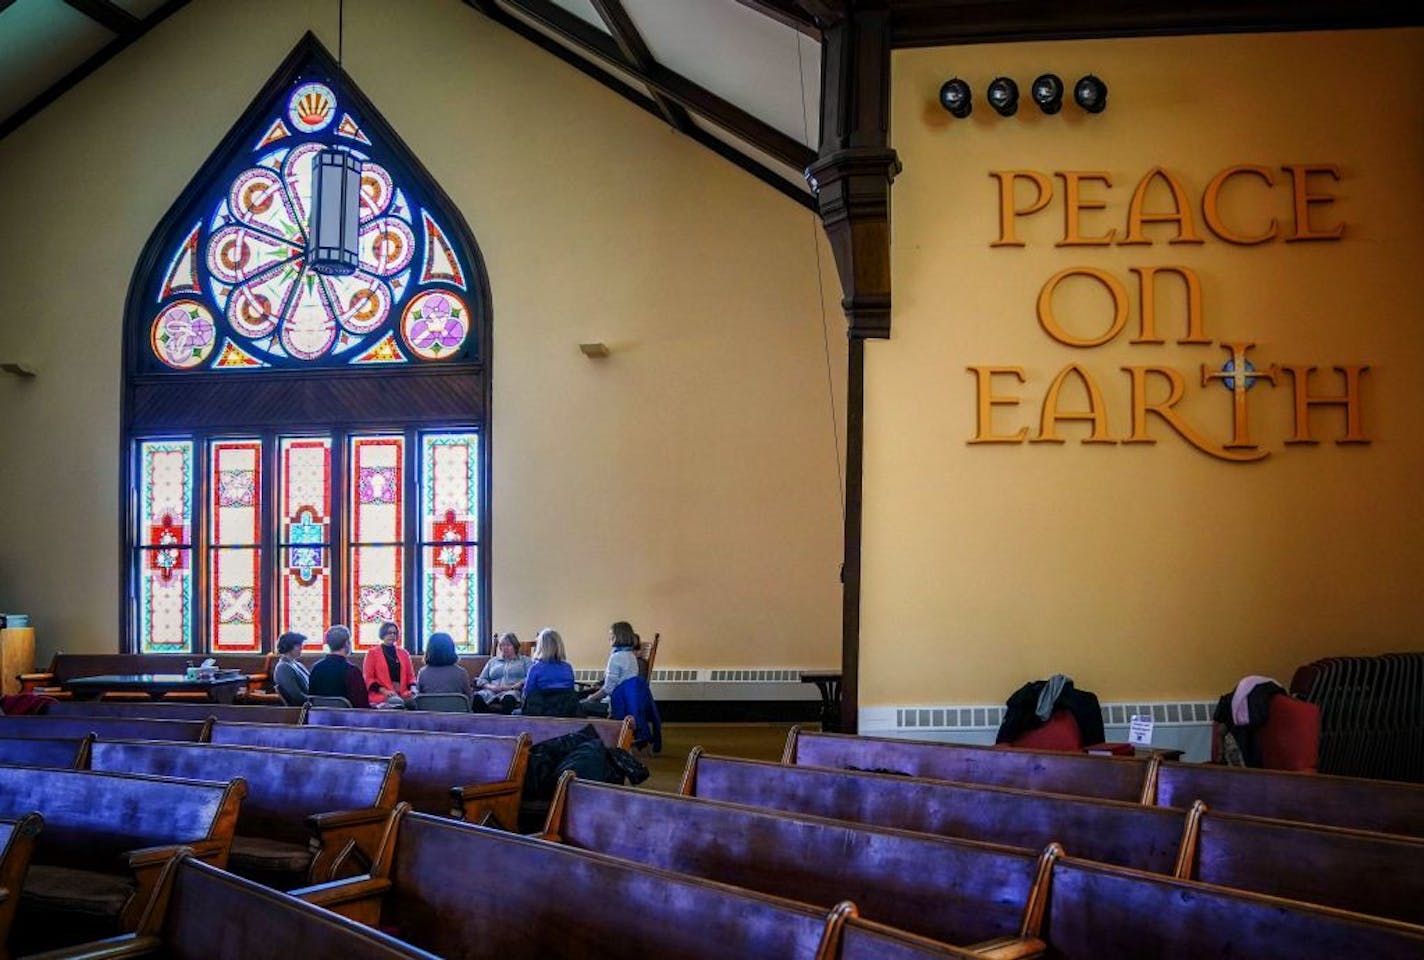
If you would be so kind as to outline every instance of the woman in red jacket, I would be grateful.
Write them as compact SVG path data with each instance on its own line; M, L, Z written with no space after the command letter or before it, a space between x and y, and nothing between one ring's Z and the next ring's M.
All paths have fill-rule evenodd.
M411 696L414 673L408 652L398 645L400 630L397 624L387 621L379 629L380 646L366 653L363 663L363 676L374 705L382 699L402 701Z

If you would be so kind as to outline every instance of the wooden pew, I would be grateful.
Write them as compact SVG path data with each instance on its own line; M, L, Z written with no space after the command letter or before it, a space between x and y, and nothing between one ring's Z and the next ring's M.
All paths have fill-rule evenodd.
M840 908L845 915L833 960L985 960L986 954L950 946L900 930L856 917L853 904L845 904ZM1025 946L1026 950L1041 949L1041 943L1035 941Z
M186 855L169 860L158 895L136 931L130 934L54 952L31 960L113 960L152 956L178 960L250 960L254 958L290 955L305 960L440 960L433 955L297 899L208 866Z
M370 876L293 892L302 898L395 932L400 938L442 956L510 960L599 957L716 960L739 957L785 960L828 960L839 929L830 929L824 913L792 902L470 824L401 810L389 849ZM471 890L482 891L478 909L472 907Z
M59 701L48 706L42 715L50 717L65 716L164 719L199 721L212 717L221 721L284 724L301 724L304 707L262 706L166 701Z
M1178 877L1424 925L1424 839L1205 811L1191 820Z
M1303 960L1343 960L1348 957L1380 960L1415 960L1424 955L1424 927L1182 880L1065 857L1053 863L1047 903L1040 926L1028 932L1047 944L1044 956L1050 960L1199 960L1220 957Z
M914 777L1001 786L1115 800L1137 802L1151 797L1158 764L1158 758L1104 757L1055 752L992 748L983 746L814 732L792 727L783 757L784 764L900 774Z
M210 780L246 779L249 789L238 823L229 861L232 871L277 885L319 882L364 871L374 857L397 800L405 759L401 754L382 758L234 746L99 740L91 747L90 768L99 771Z
M1213 811L1273 818L1419 837L1424 837L1424 785L1317 774L1237 768L1205 764L1165 764L1160 769L1155 794L1157 804L1180 807L1201 799Z
M41 946L57 935L72 942L132 929L156 886L163 863L183 844L220 867L226 864L247 785L241 779L220 783L47 769L0 767L0 817L11 818L37 810L45 821L21 897L21 928Z
M499 827L515 830L529 753L529 736L505 737L445 733L419 730L230 723L218 721L211 730L212 743L373 756L404 755L406 763L398 799L409 803L418 811L480 822L488 813Z
M952 837L974 839L1038 852L1055 840L1076 856L1172 875L1176 871L1186 824L1186 812L1121 802L890 775L795 766L711 756L696 747L690 752L681 788L682 795L767 807L784 811Z
M582 729L591 723L607 747L629 749L633 742L633 725L631 717L619 721L591 718L565 718L506 716L493 714L469 714L422 711L315 708L307 712L304 723L311 725L402 728L472 734L512 736L527 732L533 745Z
M144 718L39 715L41 716L0 716L0 737L42 739L77 739L93 734L105 739L127 739L198 743L206 741L210 720L164 720Z
M43 819L40 814L31 812L14 819L0 820L0 957L8 957L6 946L37 838L43 827Z
M1000 947L992 956L1011 956L1043 871L1039 857L1029 852L975 841L946 839L921 834L579 781L567 773L560 780L542 839L829 909L851 899L864 917L948 944Z
M86 766L89 746L93 739L92 734L77 738L34 738L0 737L0 766L47 767L66 769L82 769Z

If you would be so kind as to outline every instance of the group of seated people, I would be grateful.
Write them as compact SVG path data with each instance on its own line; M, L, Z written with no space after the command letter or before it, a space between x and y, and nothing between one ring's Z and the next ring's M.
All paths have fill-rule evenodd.
M400 627L389 620L379 627L380 645L367 653L360 668L348 660L352 652L351 631L346 625L335 624L325 631L326 655L309 669L300 659L307 638L300 633L282 633L277 644L278 661L273 674L274 687L285 704L300 705L312 697L342 697L359 708L411 706L414 694L455 693L468 697L475 712L543 714L568 711L555 705L576 698L579 716L608 716L610 696L623 681L639 675L637 652L640 639L626 620L611 624L609 636L611 649L603 684L583 697L578 695L573 666L567 661L563 640L557 630L547 627L538 632L532 657L521 654L518 637L509 631L497 636L495 653L473 681L459 661L453 637L443 632L432 633L426 642L425 665L416 673L409 653L399 644Z

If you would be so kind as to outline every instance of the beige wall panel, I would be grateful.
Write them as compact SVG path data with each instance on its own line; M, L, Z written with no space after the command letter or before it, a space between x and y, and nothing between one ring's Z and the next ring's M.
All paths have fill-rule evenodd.
M527 635L545 624L563 629L578 667L602 663L609 621L627 617L647 636L663 631L659 666L831 666L838 661L840 512L812 214L456 0L347 3L347 69L464 212L487 259L494 300L494 623ZM184 9L0 144L0 203L8 228L0 232L0 357L25 359L41 371L34 382L0 378L0 604L30 613L48 652L117 649L120 338L123 303L134 264L155 223L297 39L310 27L335 51L335 4L199 0ZM837 401L843 403L843 319L827 320ZM612 357L592 363L575 346L591 339L609 343ZM825 250L828 307L839 302Z
M893 57L893 141L906 168L894 185L894 336L867 347L862 705L999 702L1024 681L1064 671L1105 699L1214 696L1248 673L1273 674L1287 683L1294 666L1319 656L1419 647L1424 563L1424 417L1419 263L1424 262L1424 109L1411 93L1424 85L1424 30L990 45L901 51ZM1293 422L1290 378L1249 392L1251 436L1269 456L1259 463L1230 464L1193 449L1154 417L1148 427L1156 445L1084 445L1088 423L1063 423L1064 444L968 445L976 430L975 364L1021 366L1026 383L996 377L994 392L1021 398L1020 405L995 407L995 431L1037 433L1045 390L1064 366L1079 362L1101 389L1112 438L1131 433L1128 365L1172 366L1187 380L1180 415L1217 444L1232 438L1231 397L1221 385L1200 386L1201 364L1221 367L1227 340L1254 341L1253 363L1317 364L1316 392L1338 392L1334 364L1369 363L1361 397L1371 446L1340 446L1342 414L1323 410L1312 416L1318 447L1285 446ZM1128 205L1139 177L1162 164L1187 188L1203 245L1170 245L1171 225L1148 226L1151 246L1054 247L1064 227L1061 180L1052 206L1019 222L1024 248L990 248L999 230L996 169L1108 171L1113 185L1084 188L1109 207L1082 213L1083 233L1125 232ZM1342 179L1311 181L1337 200L1314 213L1316 224L1346 223L1341 242L1233 246L1210 236L1202 224L1200 194L1217 170L1245 162L1277 169L1276 187L1237 179L1222 192L1222 212L1243 231L1291 219L1291 188L1282 163L1336 163ZM1126 282L1132 305L1126 332L1105 346L1073 349L1046 336L1034 314L1040 288L1059 269L1082 264L1109 271ZM1158 296L1163 345L1133 345L1139 300L1130 266L1189 265L1202 279L1207 346L1180 345L1180 296L1169 281ZM1043 117L1027 98L1030 79L1048 70L1072 82L1092 71L1110 84L1109 109L1091 118L1070 103L1058 117ZM1066 325L1085 335L1104 329L1105 295L1084 285L1057 301ZM953 120L935 102L939 85L954 74L971 80L977 101L970 120ZM999 119L983 98L996 74L1015 76L1025 96L1018 118ZM1084 409L1082 385L1069 383L1061 408Z

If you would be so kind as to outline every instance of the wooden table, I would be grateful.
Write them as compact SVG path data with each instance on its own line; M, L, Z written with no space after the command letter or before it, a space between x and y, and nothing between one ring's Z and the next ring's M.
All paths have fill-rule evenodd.
M92 700L110 692L144 693L153 699L158 699L171 692L203 693L212 702L232 704L238 694L248 686L251 678L245 674L229 675L207 680L189 680L182 674L120 674L77 678L63 682L63 687L71 693L76 700Z
M800 682L815 684L821 697L821 724L823 731L836 732L840 731L840 687L843 675L841 671L800 671Z

